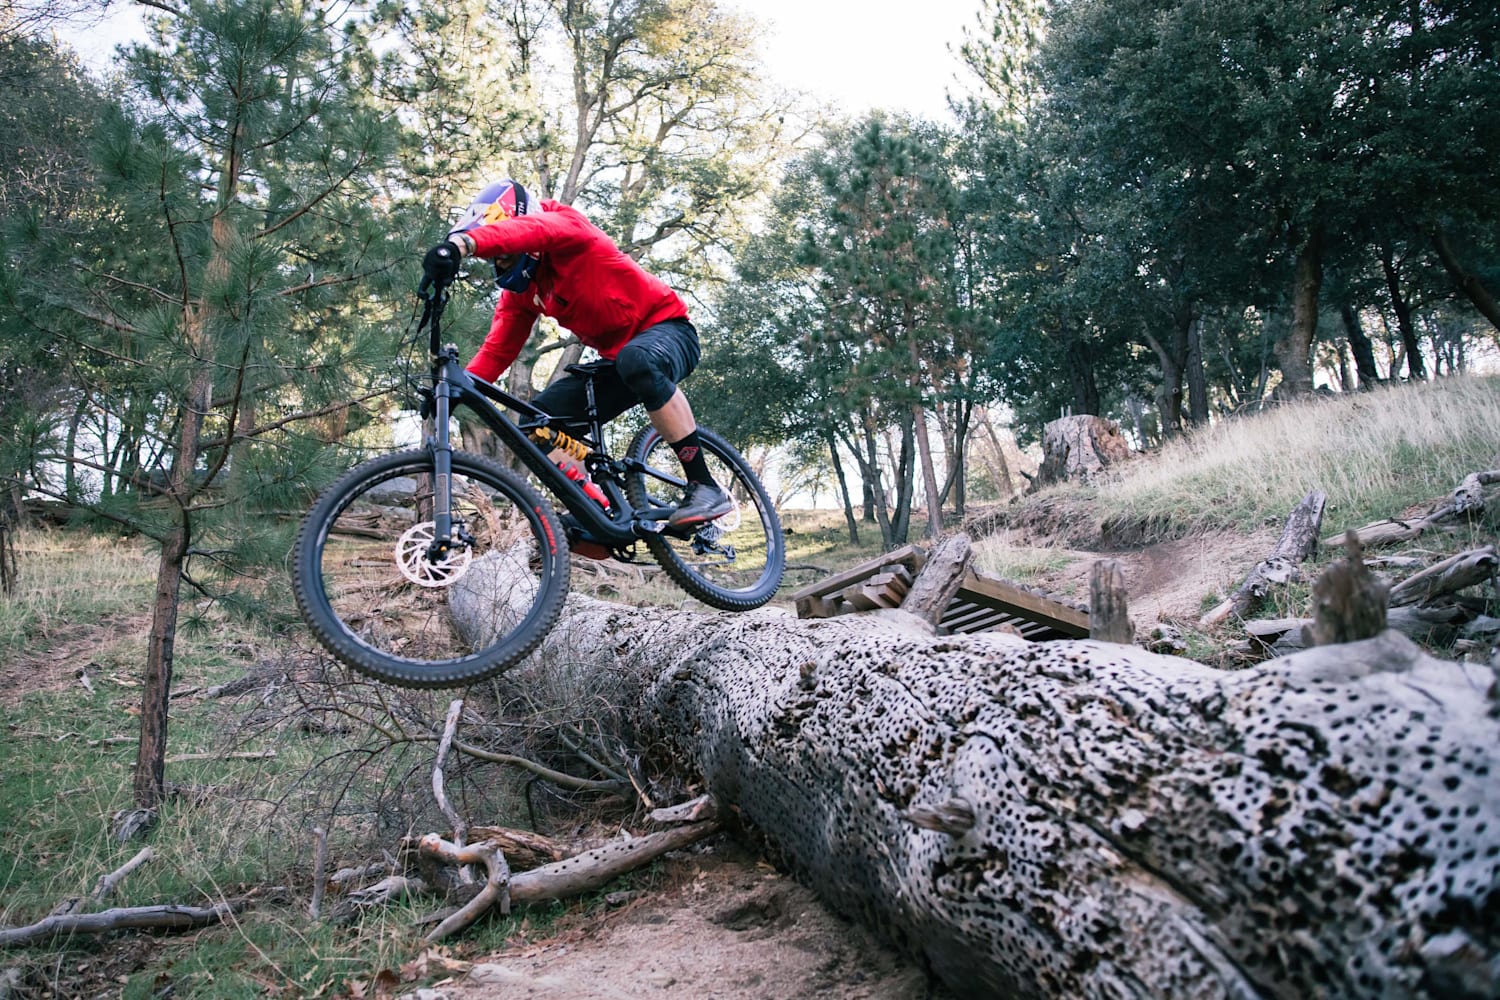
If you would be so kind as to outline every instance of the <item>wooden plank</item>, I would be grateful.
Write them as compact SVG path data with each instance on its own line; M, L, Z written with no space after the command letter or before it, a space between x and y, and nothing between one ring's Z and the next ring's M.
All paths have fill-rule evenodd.
M867 579L843 589L839 596L855 610L872 610L876 608L894 608L900 606L907 589L896 572L890 571L882 571Z
M834 617L839 613L838 598L830 598L816 595L809 595L796 599L795 606L797 616L802 619L822 619Z
M978 574L971 569L966 575L957 595L958 599L1009 613L1044 626L1065 636L1083 638L1089 635L1089 614L1032 593L1010 583Z
M945 628L956 631L972 631L976 624L995 614L994 609L974 605L967 602L962 603L955 601L947 610L940 624Z
M881 555L873 559L804 586L789 596L794 602L803 597L822 596L837 592L850 585L858 583L879 572L898 566L905 568L909 573L917 573L926 560L926 552L914 543Z

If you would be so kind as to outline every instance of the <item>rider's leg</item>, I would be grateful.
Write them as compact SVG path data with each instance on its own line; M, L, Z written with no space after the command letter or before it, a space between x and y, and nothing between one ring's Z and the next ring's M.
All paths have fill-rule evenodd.
M686 495L668 522L675 527L714 519L732 509L732 502L714 480L702 451L693 414L687 399L677 384L695 368L700 355L696 330L685 319L656 324L637 335L619 353L615 361L620 376L642 402L653 425L677 455L689 484Z

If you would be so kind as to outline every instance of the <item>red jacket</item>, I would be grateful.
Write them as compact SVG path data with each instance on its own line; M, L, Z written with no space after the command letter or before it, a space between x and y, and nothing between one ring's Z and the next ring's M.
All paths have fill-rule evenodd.
M518 357L538 315L550 316L606 359L613 359L632 336L657 323L688 316L688 310L679 296L661 280L649 274L578 211L554 200L541 201L543 211L467 231L475 241L477 256L490 259L512 253L537 254L541 261L532 285L521 293L502 290L489 333L467 370L492 382Z

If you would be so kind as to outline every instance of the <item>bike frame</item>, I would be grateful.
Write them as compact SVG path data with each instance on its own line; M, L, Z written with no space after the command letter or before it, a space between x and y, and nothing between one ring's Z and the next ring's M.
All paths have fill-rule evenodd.
M424 444L432 455L434 467L434 540L430 549L431 558L441 559L453 544L450 488L452 447L449 423L453 410L466 405L537 478L550 493L560 501L591 540L616 549L626 548L644 535L661 532L675 507L651 507L640 511L632 507L620 486L626 475L639 472L678 488L686 487L686 480L632 459L615 459L602 453L603 437L590 381L587 393L587 434L580 438L593 449L585 466L591 473L606 473L597 481L611 502L608 512L599 506L548 457L549 452L531 440L529 434L546 426L579 437L567 428L580 422L578 417L556 417L469 373L460 362L456 344L439 345L439 322L445 293L440 292L432 304L431 342L434 431ZM521 415L520 421L512 419L494 404Z

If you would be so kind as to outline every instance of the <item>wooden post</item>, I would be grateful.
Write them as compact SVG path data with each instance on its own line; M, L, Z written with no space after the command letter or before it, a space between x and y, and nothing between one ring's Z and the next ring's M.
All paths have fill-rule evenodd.
M902 609L918 615L937 625L962 583L972 555L971 541L966 534L956 533L940 541L913 582L901 605Z
M1133 626L1128 613L1124 576L1118 561L1110 559L1093 562L1090 584L1089 637L1096 640L1126 644L1133 643Z

